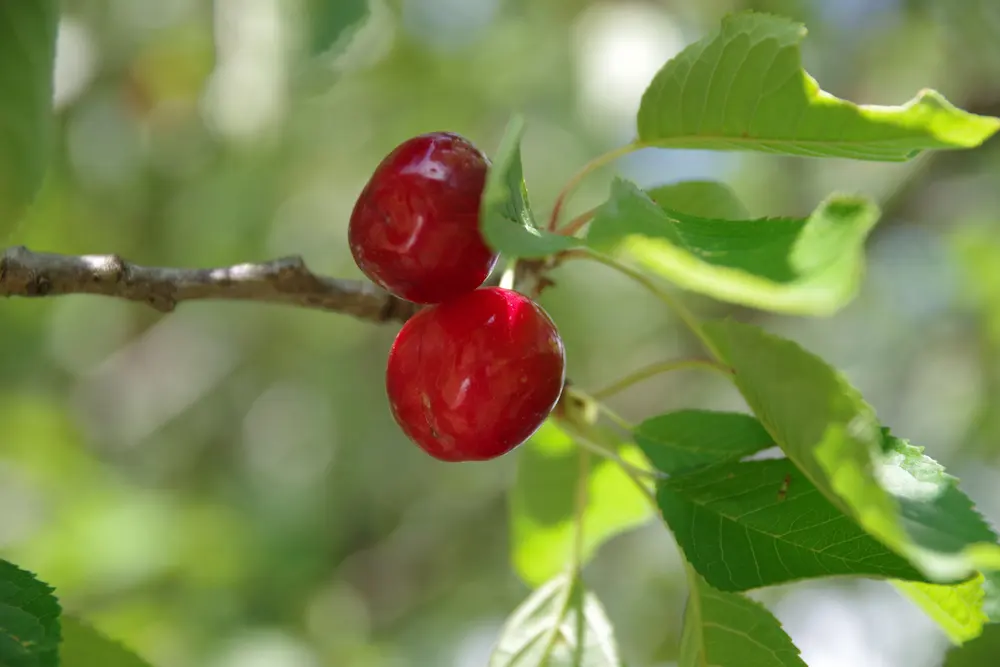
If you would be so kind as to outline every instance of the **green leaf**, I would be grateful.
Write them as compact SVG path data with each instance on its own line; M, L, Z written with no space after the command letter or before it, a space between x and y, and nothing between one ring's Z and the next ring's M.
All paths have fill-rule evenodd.
M6 561L0 560L0 664L4 667L55 667L58 663L58 648L60 640L60 606L53 594L53 589L40 581L31 574Z
M598 599L586 589L578 577L566 574L553 579L535 591L513 613L506 623L490 658L489 667L623 667L614 637L613 629Z
M985 627L981 636L959 648L953 648L948 653L943 667L994 667L997 663L997 657L1000 653L1000 625L991 624Z
M369 13L369 0L307 0L305 17L308 25L308 48L310 56L327 53L353 32L360 25Z
M0 105L0 237L5 237L13 229L37 194L46 172L53 143L54 121L52 112L53 74L59 7L57 0L33 0L29 2L2 0L0 4L0 90L4 91Z
M663 208L694 216L730 220L741 220L749 217L749 212L730 187L722 183L714 181L684 181L654 188L646 191L650 198L658 205Z
M831 504L787 458L721 464L683 475L674 475L658 485L657 500L665 519L683 550L688 561L711 586L724 591L741 591L803 579L843 575L924 580L920 573L905 560L869 535L853 520Z
M149 663L121 644L100 633L84 621L71 617L63 617L62 622L63 643L60 650L62 667L149 667Z
M579 449L568 434L550 420L519 450L515 485L511 492L511 557L516 572L529 585L538 586L565 569L574 543L574 500L579 471ZM591 456L589 470L588 501L584 515L583 561L589 559L604 542L616 535L648 521L654 515L649 502L616 463ZM641 466L642 456L636 447L619 443L610 438L620 457Z
M683 667L807 667L799 655L799 650L784 631L779 621L764 607L740 594L723 592L713 588L700 577L689 571L690 590L685 612L678 666Z
M0 603L0 665L7 667L35 667L45 664L56 664L41 662L40 656L32 649L45 639L45 630L36 619L29 614L6 604Z
M864 266L864 242L879 217L878 208L863 198L834 195L822 203L808 219L772 218L739 221L701 218L662 207L632 183L619 179L612 184L610 199L599 208L587 237L587 244L597 250L628 255L639 264L682 287L724 301L776 312L818 315L832 314L849 302L856 292Z
M984 598L982 602L983 609L988 618L990 623L1000 623L1000 571L989 571L983 573L982 587L984 591Z
M752 410L788 457L835 506L858 521L867 532L907 558L934 583L952 583L972 576L979 570L1000 570L1000 547L996 543L996 536L944 469L918 449L882 430L873 409L845 379L822 360L793 343L751 326L730 321L705 324L705 331L734 373L735 382Z
M511 120L488 172L481 207L481 225L484 236L492 248L513 257L540 258L580 244L580 240L555 234L539 229L530 208L521 161L520 142L524 127L523 117L515 116Z
M639 145L679 148L756 151L814 157L834 157L881 161L905 161L928 149L952 149L977 147L1000 128L1000 119L974 115L956 108L936 91L924 90L901 106L860 106L825 93L802 68L800 44L807 32L804 26L782 17L743 11L723 18L721 30L687 47L659 71L644 94L637 117Z
M923 548L948 554L959 553L967 546L978 542L987 545L986 550L1000 554L1000 548L996 548L997 535L975 508L970 498L957 487L957 479L947 474L943 466L923 454L923 448L916 447L890 433L888 429L883 429L883 456L875 471L883 485L898 503L904 529Z
M953 643L960 645L979 636L989 619L984 609L986 594L984 587L984 578L981 574L967 581L953 585L945 585L898 581L893 583L902 593L908 597L939 625Z
M750 415L739 413L689 409L665 414L645 420L635 428L633 436L637 444L655 468L668 474L675 474L706 465L733 461L774 446L773 440L757 419Z

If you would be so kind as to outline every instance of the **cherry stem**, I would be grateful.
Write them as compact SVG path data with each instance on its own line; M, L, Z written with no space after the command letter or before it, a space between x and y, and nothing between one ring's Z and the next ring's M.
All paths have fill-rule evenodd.
M599 207L595 207L585 212L574 218L566 224L555 230L555 233L564 236L573 236L596 216Z
M511 290L514 289L515 285L516 270L517 264L516 260L512 260L507 263L499 281L499 287Z
M641 148L637 143L631 143L608 152L589 161L575 174L569 179L558 195L553 206L548 225L549 231L555 231L558 224L558 219L567 198L582 182L591 173L627 154Z
M616 412L601 402L597 402L598 410L619 427L628 433L631 434L635 427ZM592 397L593 400L596 397Z
M721 355L711 339L705 334L697 317L676 297L642 272L603 254L590 249L574 249L563 254L563 260L575 257L584 257L605 265L618 271L644 287L669 307L683 323L700 341L713 358L721 363Z
M590 429L597 421L601 413L625 432L631 434L635 427L609 407L575 386L567 385L564 389L563 395L560 401L561 407L560 418L568 424L574 425L580 429Z
M650 479L663 479L664 475L656 471L645 470L626 461L617 454L589 439L577 431L571 431L574 440L580 448L601 457L609 460L618 465L621 469L636 485L647 499L656 507L656 500L646 481Z
M640 478L663 479L667 476L659 471L643 469L629 462L624 459L609 447L600 444L588 435L591 429L568 423L564 425L565 429L579 446L602 458L609 460Z
M687 369L703 369L723 374L728 378L733 374L730 370L713 361L704 359L682 359L653 363L623 377L617 381L589 395L594 399L599 400L610 397L636 384L661 374Z

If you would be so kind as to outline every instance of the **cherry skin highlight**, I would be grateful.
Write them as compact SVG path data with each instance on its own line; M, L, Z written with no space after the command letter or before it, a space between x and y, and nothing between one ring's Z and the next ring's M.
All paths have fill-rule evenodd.
M471 142L456 134L439 132L414 137L395 148L377 167L359 197L351 215L348 234L351 251L357 265L369 279L400 298L423 304L439 303L480 287L495 265L499 255L486 245L479 228L480 208L489 161Z
M406 435L431 456L444 461L483 461L501 456L525 441L539 428L559 400L565 379L565 349L554 323L540 306L524 295L502 288L481 288L441 304L424 308L403 325L390 351L385 381L392 414Z

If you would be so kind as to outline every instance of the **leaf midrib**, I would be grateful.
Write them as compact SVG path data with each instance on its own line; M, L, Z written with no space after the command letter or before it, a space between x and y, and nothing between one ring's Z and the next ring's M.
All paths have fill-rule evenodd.
M804 550L815 555L833 558L847 564L863 563L863 560L853 560L847 557L812 548L786 539L788 535L804 530L809 530L841 520L852 522L851 518L845 514L841 514L821 524L813 525L782 535L771 534L760 528L742 523L736 518L708 506L709 501L701 502L666 484L671 490L684 498L690 504L725 520L735 527L741 528L748 533L752 532L798 549ZM858 539L867 537L866 533L861 533L850 540L833 543L830 548ZM796 500L820 491L815 487L796 496ZM777 505L765 505L753 511L762 511L772 509ZM751 489L746 493L754 493L758 489ZM726 500L730 498L713 500ZM788 574L792 574L791 569Z

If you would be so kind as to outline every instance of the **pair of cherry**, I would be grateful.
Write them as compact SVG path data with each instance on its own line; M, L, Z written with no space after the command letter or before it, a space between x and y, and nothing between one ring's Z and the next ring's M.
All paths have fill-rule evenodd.
M529 438L545 420L560 398L565 376L565 349L554 323L537 303L515 291L497 287L481 287L495 266L499 255L487 245L480 231L480 208L489 161L471 142L453 133L436 133L417 136L398 146L379 164L358 199L349 223L349 244L357 265L371 280L399 298L426 305L402 326L389 353L385 384L393 416L407 436L431 456L444 461L488 460L505 454Z

